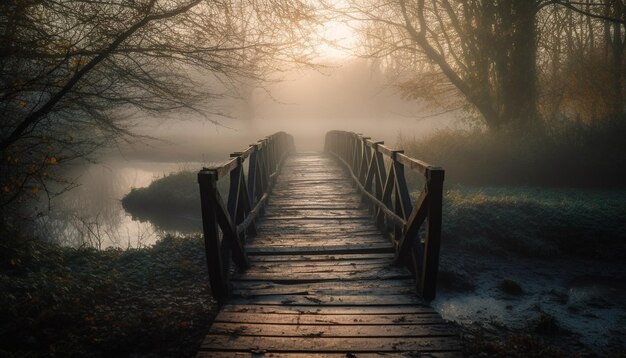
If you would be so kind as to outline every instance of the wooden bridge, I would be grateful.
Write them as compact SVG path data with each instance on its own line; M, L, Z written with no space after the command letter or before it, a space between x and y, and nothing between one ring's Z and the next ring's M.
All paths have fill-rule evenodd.
M212 294L220 303L220 309L198 353L199 357L318 357L427 356L445 357L460 356L460 340L457 333L426 303L434 298L439 252L443 175L443 170L419 161L355 133L332 131L327 134L324 153L294 153L293 137L281 131L251 146L245 151L231 154L232 159L222 166L204 169L199 174L206 253ZM410 198L405 168L424 178L424 186L414 204ZM220 192L219 180L230 179L228 194Z

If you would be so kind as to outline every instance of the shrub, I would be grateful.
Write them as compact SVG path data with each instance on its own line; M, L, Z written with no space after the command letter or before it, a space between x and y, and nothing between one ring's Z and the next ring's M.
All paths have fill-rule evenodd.
M550 125L543 134L537 135L488 132L481 130L442 130L422 140L418 140L400 136L398 140L398 147L403 148L408 155L446 168L446 182L470 185L521 185L544 186L593 187L626 187L626 140L626 118L621 117L590 124L569 121Z
M153 181L147 188L133 188L122 200L122 204L125 210L131 213L137 212L154 211L181 212L191 212L195 213L199 212L200 200L199 190L196 177L196 173L188 171L182 171L177 173L173 173Z

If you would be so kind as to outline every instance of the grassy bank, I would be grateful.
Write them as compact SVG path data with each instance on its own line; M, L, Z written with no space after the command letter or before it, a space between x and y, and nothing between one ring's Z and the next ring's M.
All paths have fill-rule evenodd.
M545 257L568 255L580 257L602 259L621 259L626 252L626 224L623 217L626 212L626 190L554 189L541 188L477 187L453 186L444 193L443 245L454 245L481 252L500 253L515 253Z
M133 188L122 200L122 205L127 212L139 214L152 211L154 212L159 211L193 213L198 213L200 206L200 199L199 190L197 182L197 173L188 171L175 172L153 181L148 187L142 188Z
M210 300L202 240L198 238L163 238L152 247L143 249L98 251L91 249L78 249L66 248L27 238L13 237L0 243L0 311L0 356L193 356L214 314L214 303Z
M198 221L201 215L200 206L200 196L196 172L182 171L171 173L155 180L148 187L140 188L133 188L122 200L122 207L135 218L142 220L148 220L161 229L182 232L197 232L201 227ZM230 182L228 177L220 179L217 183L218 190L226 202ZM189 219L196 219L190 223Z

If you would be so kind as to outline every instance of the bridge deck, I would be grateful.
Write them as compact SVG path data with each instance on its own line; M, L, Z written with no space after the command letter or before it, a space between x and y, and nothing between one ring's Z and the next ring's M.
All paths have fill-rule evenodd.
M456 332L415 294L415 286L409 272L393 265L393 251L390 243L375 226L368 211L359 206L360 197L351 185L350 178L332 158L319 154L290 156L286 161L272 193L265 216L258 226L258 235L246 245L252 267L245 272L232 277L233 296L221 309L201 347L200 357L264 356L269 357L299 356L306 357L360 357L384 354L417 356L421 353L432 353L426 356L460 356L460 341Z

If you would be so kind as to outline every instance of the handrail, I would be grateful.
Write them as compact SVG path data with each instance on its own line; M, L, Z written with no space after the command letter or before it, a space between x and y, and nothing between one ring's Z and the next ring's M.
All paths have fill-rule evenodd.
M391 226L393 232L392 240L394 244L397 262L408 267L416 279L418 291L427 302L435 298L436 290L436 280L438 270L442 215L442 199L444 175L443 169L405 155L403 151L390 149L381 142L374 141L357 133L342 131L331 131L326 134L325 150L336 157L349 171L355 184L375 210L376 221L380 229L388 233ZM424 176L426 183L413 207L405 178L405 167ZM426 232L423 242L419 236L420 228L426 220ZM385 157L390 160L389 169L385 170Z
M239 269L247 269L249 265L245 249L246 237L256 235L255 219L262 213L276 176L286 155L295 150L293 137L285 132L278 132L249 146L245 151L232 153L231 159L224 164L202 169L198 174L198 181L200 189L202 216L205 247L212 296L221 303L229 294L228 282L230 273L231 259ZM226 206L217 188L217 181L230 173L230 185ZM247 179L244 170L244 164L247 159L248 166ZM220 230L223 236L220 241Z

